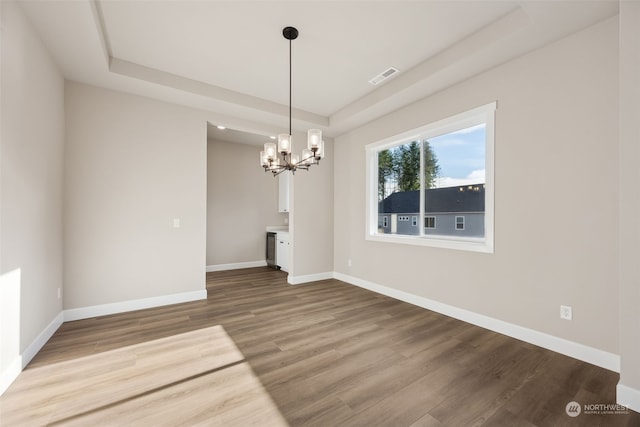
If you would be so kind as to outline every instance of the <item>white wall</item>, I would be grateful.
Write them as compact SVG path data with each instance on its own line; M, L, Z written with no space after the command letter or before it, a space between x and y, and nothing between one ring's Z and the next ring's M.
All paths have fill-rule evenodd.
M208 146L207 217L207 266L215 266L260 261L264 262L265 258L266 226L285 225L284 219L289 215L278 212L278 179L264 172L258 162L260 147L242 144L210 140Z
M618 30L617 19L611 19L479 75L337 138L335 142L335 270L340 273L517 325L614 354L619 352L617 282L618 278L617 177L618 159L617 134ZM492 101L497 101L495 153L495 254L486 254L365 241L365 145ZM561 303L573 306L574 320L570 322L558 318ZM346 265L349 258L353 260L352 268Z
M640 191L637 186L640 181L640 169L637 164L640 157L640 70L640 48L638 42L640 38L640 2L622 1L620 6L620 127L619 176L619 234L620 274L620 351L621 359L620 382L618 389L618 403L631 405L634 410L640 412L640 264L640 222Z
M206 117L192 109L67 81L65 92L66 126L65 174L65 253L65 310L169 295L190 293L205 290L206 210ZM173 218L180 218L181 228L173 228Z
M0 201L0 394L27 360L21 360L26 350L61 313L62 303L57 294L62 285L62 183L64 124L64 79L16 3L11 1L1 1L0 6L2 27L1 40L1 107L0 170L1 174Z

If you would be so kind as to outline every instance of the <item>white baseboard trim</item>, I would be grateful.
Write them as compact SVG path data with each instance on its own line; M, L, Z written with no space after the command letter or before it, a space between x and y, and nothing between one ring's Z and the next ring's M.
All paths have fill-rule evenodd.
M621 383L617 383L617 404L625 406L634 411L640 412L640 390L629 387Z
M288 275L288 282L293 285L334 278L341 281L397 299L530 343L616 372L620 372L620 357L614 354L486 316L395 289L337 272L326 272L295 277ZM0 395L2 395L24 368L51 337L64 321L70 321L191 301L207 299L207 291L202 290L95 306L66 310L58 314L52 321L24 351L22 355L16 357L9 367L0 375ZM626 406L635 411L640 412L640 391L620 383L617 386L617 403Z
M22 371L22 356L17 356L12 362L9 366L0 376L0 396L5 392Z
M332 279L334 278L334 272L325 272L323 273L319 273L307 275L299 276L293 276L289 273L287 280L289 284L294 285L302 284L312 282L323 280Z
M21 354L15 358L9 367L0 376L0 396L4 393L27 365L53 335L60 326L62 325L64 317L63 312L60 312L50 323Z
M22 355L22 368L24 368L42 348L64 322L64 312L60 312L52 321L38 336L24 351Z
M258 261L245 262L225 264L210 265L206 267L206 272L210 272L230 270L260 267L267 266L266 260L260 260Z
M206 288L202 290L161 296L101 305L65 310L59 313L52 321L24 351L12 361L11 365L0 374L0 396L4 393L27 365L53 335L63 322L95 317L99 316L167 305L206 299L207 295Z
M616 372L620 372L620 359L618 355L520 326L436 301L344 274L335 272L333 278L421 307L500 333L595 365Z
M64 321L71 321L107 315L137 310L168 305L206 299L208 292L205 289L196 291L180 293L120 302L79 308L64 310Z

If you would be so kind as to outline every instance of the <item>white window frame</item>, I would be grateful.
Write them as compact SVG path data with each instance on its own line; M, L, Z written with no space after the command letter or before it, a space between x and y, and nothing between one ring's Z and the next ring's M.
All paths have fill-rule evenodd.
M495 111L497 107L497 101L463 112L406 132L365 145L366 161L366 206L365 239L371 241L415 245L489 253L494 253L494 157ZM485 129L485 215L484 220L485 236L481 238L458 236L426 235L421 227L421 236L412 235L386 234L378 233L378 153L383 150L417 140L427 140L435 137L471 127L482 123L486 124ZM420 193L420 217L425 218L424 205L424 192Z
M418 226L418 216L413 215L411 219L412 225L414 227Z
M389 219L387 215L385 215L383 216L382 227L387 228L389 225Z
M465 221L465 216L458 215L456 216L455 217L454 226L454 230L457 231L464 231L465 229L465 225L466 219ZM462 228L458 228L458 219L461 218L462 220Z

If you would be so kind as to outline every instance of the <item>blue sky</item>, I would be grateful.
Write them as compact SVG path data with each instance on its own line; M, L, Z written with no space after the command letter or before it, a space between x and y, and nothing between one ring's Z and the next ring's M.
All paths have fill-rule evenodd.
M485 125L483 124L429 139L429 143L436 154L440 168L440 178L437 183L437 187L445 187L481 183L485 183Z

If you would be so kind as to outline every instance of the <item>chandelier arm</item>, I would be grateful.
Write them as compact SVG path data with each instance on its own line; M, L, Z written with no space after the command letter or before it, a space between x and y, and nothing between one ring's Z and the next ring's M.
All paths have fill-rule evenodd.
M316 158L313 154L312 156L310 156L304 159L300 160L299 164L300 163L302 163L307 161L308 160L312 160L310 159L316 160Z

